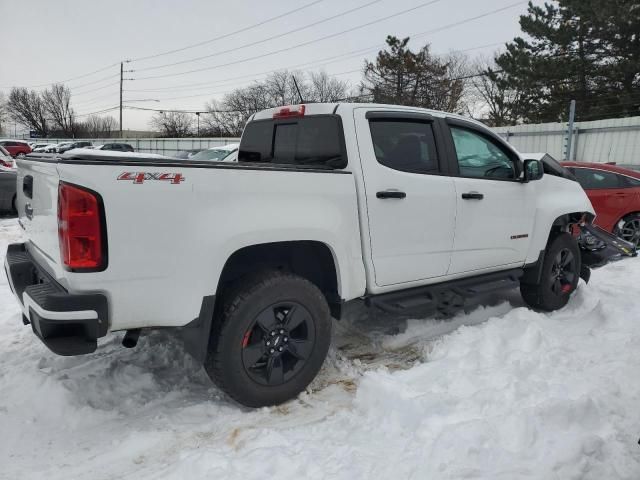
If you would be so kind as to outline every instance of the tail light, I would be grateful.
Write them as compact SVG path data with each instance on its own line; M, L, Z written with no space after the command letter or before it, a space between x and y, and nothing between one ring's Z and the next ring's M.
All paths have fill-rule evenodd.
M107 264L106 235L104 224L104 211L101 198L97 193L84 188L66 183L60 182L58 192L58 230L61 258L64 266L71 271L100 271L105 269Z
M281 118L300 117L304 116L305 112L305 104L300 105L280 107L273 115L273 119Z

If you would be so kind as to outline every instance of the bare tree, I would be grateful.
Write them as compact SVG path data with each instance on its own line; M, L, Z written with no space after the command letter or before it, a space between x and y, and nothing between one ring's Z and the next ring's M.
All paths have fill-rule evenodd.
M175 138L188 136L192 133L193 129L194 118L192 114L181 112L157 112L150 121L150 126L161 133L161 136Z
M97 115L90 115L84 123L84 127L88 135L95 137L110 137L112 132L115 131L116 121L112 116L101 117Z
M306 103L319 102L330 102L345 98L348 94L349 83L330 78L325 72L311 73L280 71L272 74L262 81L256 81L250 86L238 89L226 95L222 101L212 101L206 105L207 113L203 118L204 131L211 135L232 136L239 136L250 116L256 112L265 109L281 105L296 104L302 101Z
M8 119L8 113L7 109L6 100L4 93L0 92L0 135L4 135L4 129L5 131L4 125L7 123Z
M76 132L77 125L74 112L71 106L71 93L69 88L61 84L54 84L51 88L42 92L42 101L45 112L50 116L56 127L60 129L66 136L73 136Z
M481 103L480 108L485 121L490 126L501 126L512 125L518 122L522 99L522 95L520 92L507 87L501 80L501 75L496 70L493 60L485 58L479 58L475 64L474 69L477 76L473 78L472 83L474 88Z
M7 112L10 117L18 123L36 131L38 135L47 137L50 129L47 120L47 114L40 94L34 90L28 90L25 88L12 88L9 95L6 106Z
M348 93L350 86L348 82L340 80L330 77L326 72L323 71L319 72L312 72L309 74L310 92L310 100L316 102L332 102L344 100Z

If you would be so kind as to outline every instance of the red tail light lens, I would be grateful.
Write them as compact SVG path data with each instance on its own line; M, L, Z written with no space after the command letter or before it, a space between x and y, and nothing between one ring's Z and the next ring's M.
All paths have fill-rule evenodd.
M279 108L273 115L273 119L281 118L300 117L304 116L305 112L305 104L300 104L302 105L287 106Z
M58 229L61 258L64 265L72 271L98 271L106 268L106 236L103 227L104 223L102 203L98 194L89 190L73 185L61 182L58 191Z

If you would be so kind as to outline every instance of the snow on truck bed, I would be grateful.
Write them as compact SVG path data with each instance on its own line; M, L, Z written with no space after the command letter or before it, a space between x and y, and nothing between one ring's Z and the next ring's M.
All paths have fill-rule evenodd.
M0 479L134 478L138 479L256 478L418 479L457 478L517 479L599 479L640 479L640 292L640 260L631 259L595 271L589 286L582 284L567 308L552 314L535 313L523 308L517 292L505 293L494 306L478 307L447 322L429 320L399 321L359 319L337 323L334 347L322 372L307 393L282 406L251 411L226 400L168 333L158 332L142 337L137 350L120 348L121 335L106 337L96 353L82 357L57 357L46 349L23 324L4 277L0 278ZM22 237L15 219L0 220L0 261L8 244Z

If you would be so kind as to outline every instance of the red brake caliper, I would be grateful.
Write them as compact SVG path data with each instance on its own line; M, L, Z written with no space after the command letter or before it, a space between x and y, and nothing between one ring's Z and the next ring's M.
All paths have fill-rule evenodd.
M244 348L248 345L251 333L251 329L249 329L245 334L243 338L242 344L242 348Z

